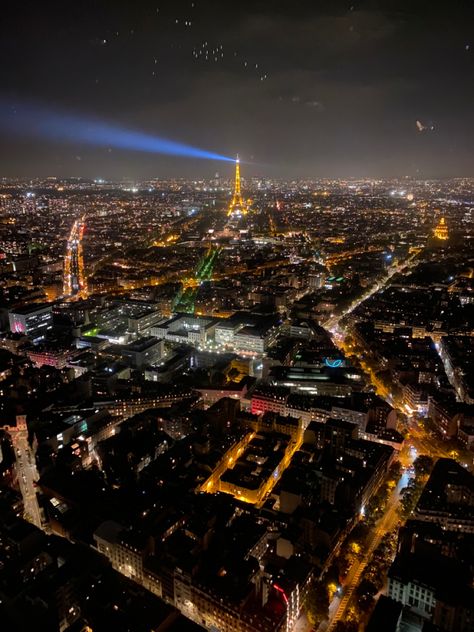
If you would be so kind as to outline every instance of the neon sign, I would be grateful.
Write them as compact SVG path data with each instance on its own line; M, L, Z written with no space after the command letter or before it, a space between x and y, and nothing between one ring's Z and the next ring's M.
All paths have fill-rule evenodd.
M330 368L338 368L342 365L343 361L344 360L340 359L331 360L327 358L325 358L324 361L325 365Z
M282 595L285 602L288 606L288 600L287 596L285 592L281 587L276 584L273 584L273 587Z

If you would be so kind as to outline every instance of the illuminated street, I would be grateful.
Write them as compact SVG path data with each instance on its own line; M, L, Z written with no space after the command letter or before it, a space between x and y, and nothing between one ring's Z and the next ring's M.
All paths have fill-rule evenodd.
M19 430L13 433L13 443L16 455L15 469L17 478L24 504L24 517L40 529L44 528L36 492L36 483L39 477L36 466L35 457L33 452L30 447L26 430Z
M329 608L330 617L328 621L322 623L319 628L319 632L332 632L336 626L337 622L344 619L348 606L361 579L366 566L384 536L388 533L392 532L399 520L398 511L400 500L400 491L407 485L409 478L405 471L390 497L383 516L378 521L372 532L363 556L360 560L355 562L351 567L348 574L345 579L342 593L342 597L335 597Z
M396 488L392 493L385 509L383 517L379 519L365 550L363 558L352 565L344 582L343 593L342 597L335 596L329 607L329 620L322 623L318 628L319 632L332 632L338 621L344 620L347 609L369 560L385 534L392 532L399 520L398 511L401 498L400 491L405 488L409 479L407 473L417 455L428 455L434 459L441 458L457 458L461 460L464 466L474 470L474 460L472 453L464 451L458 449L454 451L445 447L440 439L435 437L426 430L423 423L411 416L408 425L408 434L398 458L404 469L404 472ZM389 273L383 283L378 283L358 301L354 303L339 317L333 317L323 325L333 333L336 343L344 353L349 351L345 342L346 331L339 326L339 321L350 313L389 283L394 274L414 265L413 261L409 260ZM405 413L405 409L402 404L396 405L397 399L376 377L372 369L361 359L360 364L368 376L377 393L391 404L397 406L400 413Z
M68 239L67 246L67 250L64 262L64 281L63 292L66 297L85 298L87 295L87 280L85 276L83 250L83 244L82 244L85 227L85 217L75 221Z

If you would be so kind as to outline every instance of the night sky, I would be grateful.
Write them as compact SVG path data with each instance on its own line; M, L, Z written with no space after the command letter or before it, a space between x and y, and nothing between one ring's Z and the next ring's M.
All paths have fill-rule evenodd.
M116 178L139 178L170 176L211 176L216 170L225 175L233 171L229 163L174 157L30 137L9 126L17 108L39 109L89 119L174 140L222 154L242 156L247 174L282 177L413 176L421 177L474 175L474 4L471 0L446 2L408 0L339 2L258 0L250 2L167 0L45 2L38 1L2 3L0 28L0 177L53 175ZM428 129L417 131L417 119Z

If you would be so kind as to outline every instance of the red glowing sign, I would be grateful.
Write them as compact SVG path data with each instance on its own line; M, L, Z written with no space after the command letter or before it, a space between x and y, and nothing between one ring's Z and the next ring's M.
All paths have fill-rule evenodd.
M273 584L273 587L282 595L285 602L288 606L288 599L284 590L279 586L275 584Z

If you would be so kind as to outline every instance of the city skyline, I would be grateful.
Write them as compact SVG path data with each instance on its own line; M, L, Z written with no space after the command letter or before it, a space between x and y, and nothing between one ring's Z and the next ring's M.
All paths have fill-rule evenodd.
M87 0L26 2L4 6L0 23L0 592L0 629L16 632L474 632L474 297L473 50L474 3L386 0L243 0L233 3L210 0Z

